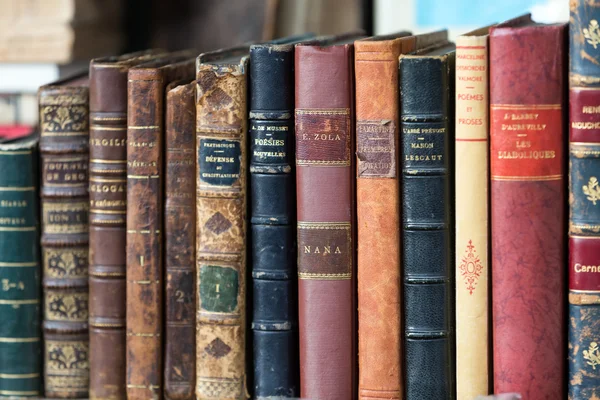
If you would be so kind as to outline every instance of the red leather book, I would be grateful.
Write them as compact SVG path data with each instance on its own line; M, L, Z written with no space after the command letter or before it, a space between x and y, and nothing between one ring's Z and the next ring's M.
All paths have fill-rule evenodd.
M495 393L518 392L527 400L565 399L566 348L565 311L566 234L565 219L565 157L563 150L566 140L565 109L567 53L565 25L536 25L528 17L510 26L500 25L490 30L491 211L492 229L492 286L494 389Z
M356 398L355 377L356 354L355 331L355 286L354 271L355 249L353 232L355 228L353 141L354 123L353 94L353 44L341 44L328 46L297 45L295 52L295 70L297 214L299 323L301 397L311 399L347 400Z

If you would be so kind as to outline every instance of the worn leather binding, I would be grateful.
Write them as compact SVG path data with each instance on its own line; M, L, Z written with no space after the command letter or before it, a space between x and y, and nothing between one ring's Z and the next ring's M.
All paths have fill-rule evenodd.
M568 386L569 400L600 398L600 369L597 364L600 359L599 339L600 335L600 281L597 267L600 263L600 211L598 179L600 175L600 107L600 48L595 47L589 36L600 16L600 9L582 0L570 1L570 62L569 85L570 114L569 173L570 178L569 189L570 216L569 225L569 313L568 336L569 375Z
M488 159L489 121L489 93L488 40L489 26L458 37L456 43L456 95L455 144L456 248L455 256L456 308L456 375L458 400L470 400L489 393L490 349L489 321L488 260L489 256L488 191L489 174Z
M40 301L41 289L39 247L38 150L38 136L34 135L11 143L0 144L0 321L0 397L40 397L42 388L41 369L41 352Z
M249 117L250 153L249 157L251 200L250 207L253 316L254 394L259 399L272 396L297 397L299 393L298 376L298 359L295 226L294 125L294 44L269 44L251 45L250 52L250 110Z
M38 92L41 136L40 141L41 165L42 250L43 264L44 312L43 328L44 332L44 376L45 396L51 398L88 398L89 378L88 293L88 213L89 207L88 184L89 136L89 81L86 75L71 78L41 87Z
M197 262L196 351L196 399L243 399L247 397L246 366L246 250L247 162L246 141L247 119L247 83L248 45L199 55L197 62L196 132L197 166Z
M493 363L495 393L517 392L527 399L565 399L565 364L566 354L564 286L566 232L564 215L565 203L565 189L563 147L566 142L565 112L566 32L565 25L535 25L527 15L523 21L491 28L489 41L490 67L491 174Z
M125 274L126 211L127 101L127 73L130 67L155 57L156 51L146 51L120 56L94 59L90 64L90 183L89 187L90 199L89 307L90 343L90 399L126 399L125 368L126 341L125 336L125 297L126 289Z
M401 326L400 241L399 175L397 171L398 157L398 57L402 50L411 50L415 43L415 37L401 38L409 33L402 33L398 35L369 38L355 41L356 107L357 218L357 245L359 249L357 257L359 365L358 398L363 399L381 398L402 399L403 385Z
M196 234L195 213L195 83L188 80L171 83L167 88L166 93L165 186L165 262L166 278L165 301L165 363L164 374L166 398L175 400L194 399L195 377L195 239Z
M353 167L354 131L354 51L352 43L358 36L342 42L335 42L324 45L297 45L295 51L295 104L297 209L299 337L301 398L344 400L356 398L356 305L355 270L355 176Z
M402 144L402 225L402 252L404 293L405 365L406 370L405 391L407 399L455 398L454 377L453 252L452 178L452 154L450 147L454 140L454 46L445 41L430 50L422 50L415 55L401 55L399 61L399 74Z
M126 326L127 354L126 359L127 399L162 398L163 348L163 242L163 181L164 103L166 86L173 81L193 78L194 62L192 52L182 51L131 68L128 73L127 148L127 214L126 265L127 291Z

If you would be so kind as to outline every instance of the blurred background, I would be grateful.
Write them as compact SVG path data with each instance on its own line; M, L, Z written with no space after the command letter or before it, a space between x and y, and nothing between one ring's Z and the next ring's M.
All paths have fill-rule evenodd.
M333 34L362 28L368 35L407 30L419 33L448 27L451 38L480 26L504 20L528 11L540 22L568 21L568 0L268 0L0 0L0 136L6 138L20 135L37 124L37 106L36 93L39 86L87 67L91 58L107 55L113 55L152 47L173 50L193 48L199 53L251 41L261 41L299 33Z

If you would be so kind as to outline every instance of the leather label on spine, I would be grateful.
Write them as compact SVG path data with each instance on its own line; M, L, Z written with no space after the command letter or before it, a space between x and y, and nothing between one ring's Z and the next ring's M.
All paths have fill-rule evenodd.
M296 109L296 163L300 166L312 165L317 166L351 166L351 140L350 109L344 108L342 109Z
M358 121L356 134L357 136L357 155L358 177L387 178L396 178L397 174L395 136L396 130L396 126L392 120L379 120L377 121Z
M351 227L350 223L338 222L298 222L298 267L300 279L331 280L337 280L350 279L352 275L352 256Z
M240 140L229 140L206 138L201 138L198 147L199 172L200 171L199 177L201 181L211 185L220 186L231 186L240 180L241 150Z
M54 203L47 201L42 204L43 214L43 227L45 234L67 234L88 233L88 219L89 201L76 202Z
M570 126L571 142L596 142L600 131L600 105L598 105L598 97L600 94L600 88L584 88L571 88L569 93L570 113Z
M230 267L226 267L211 265L200 265L200 272L199 293L201 309L210 312L227 313L231 313L236 311L238 304L239 280L239 275L238 271Z
M562 179L562 132L563 126L562 105L558 104L538 105L514 105L510 104L500 105L491 105L491 123L492 127L491 148L492 180L523 181L533 181L556 180Z
M43 169L43 187L78 187L83 185L87 185L88 179L88 156L44 156Z
M250 133L251 140L250 149L251 163L282 164L286 164L289 153L288 147L289 145L290 135L293 131L293 121L285 120L270 121L256 120L251 120Z
M569 262L569 289L577 291L591 291L600 292L600 237L580 237L569 237L569 244L570 253Z

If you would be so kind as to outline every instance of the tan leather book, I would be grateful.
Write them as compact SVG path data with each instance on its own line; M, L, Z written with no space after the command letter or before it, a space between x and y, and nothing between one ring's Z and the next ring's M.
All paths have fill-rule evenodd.
M163 351L163 258L163 181L164 113L165 87L172 81L193 78L194 64L193 52L183 51L131 68L128 73L127 148L127 201L126 277L127 281L126 336L127 354L126 358L127 398L131 400L162 399Z
M470 400L479 395L487 395L489 391L489 371L488 258L489 239L488 234L488 201L489 165L488 155L489 127L489 104L488 85L489 81L488 38L489 28L483 28L456 38L456 96L455 143L456 261L456 358L457 400Z
M89 199L88 195L89 91L89 81L86 74L41 87L38 93L40 112L41 193L42 225L41 240L43 263L44 318L43 322L44 344L44 379L45 395L50 398L87 398L89 382L88 292L88 221Z
M196 166L195 153L195 82L186 80L170 83L166 90L165 191L164 227L165 233L165 269L166 275L165 298L165 364L164 368L165 398L169 400L193 400L195 385L195 250L196 227L195 220L195 182Z
M245 344L246 340L246 251L247 165L246 141L247 129L247 66L249 47L245 46L199 55L197 62L196 135L197 161L197 282L196 333L196 399L242 400L247 396Z
M415 36L403 33L355 41L356 98L357 208L358 242L358 261L359 399L385 398L394 399L403 399L402 284L400 212L399 123L398 55L414 52L418 48L428 47L446 38L446 31Z

